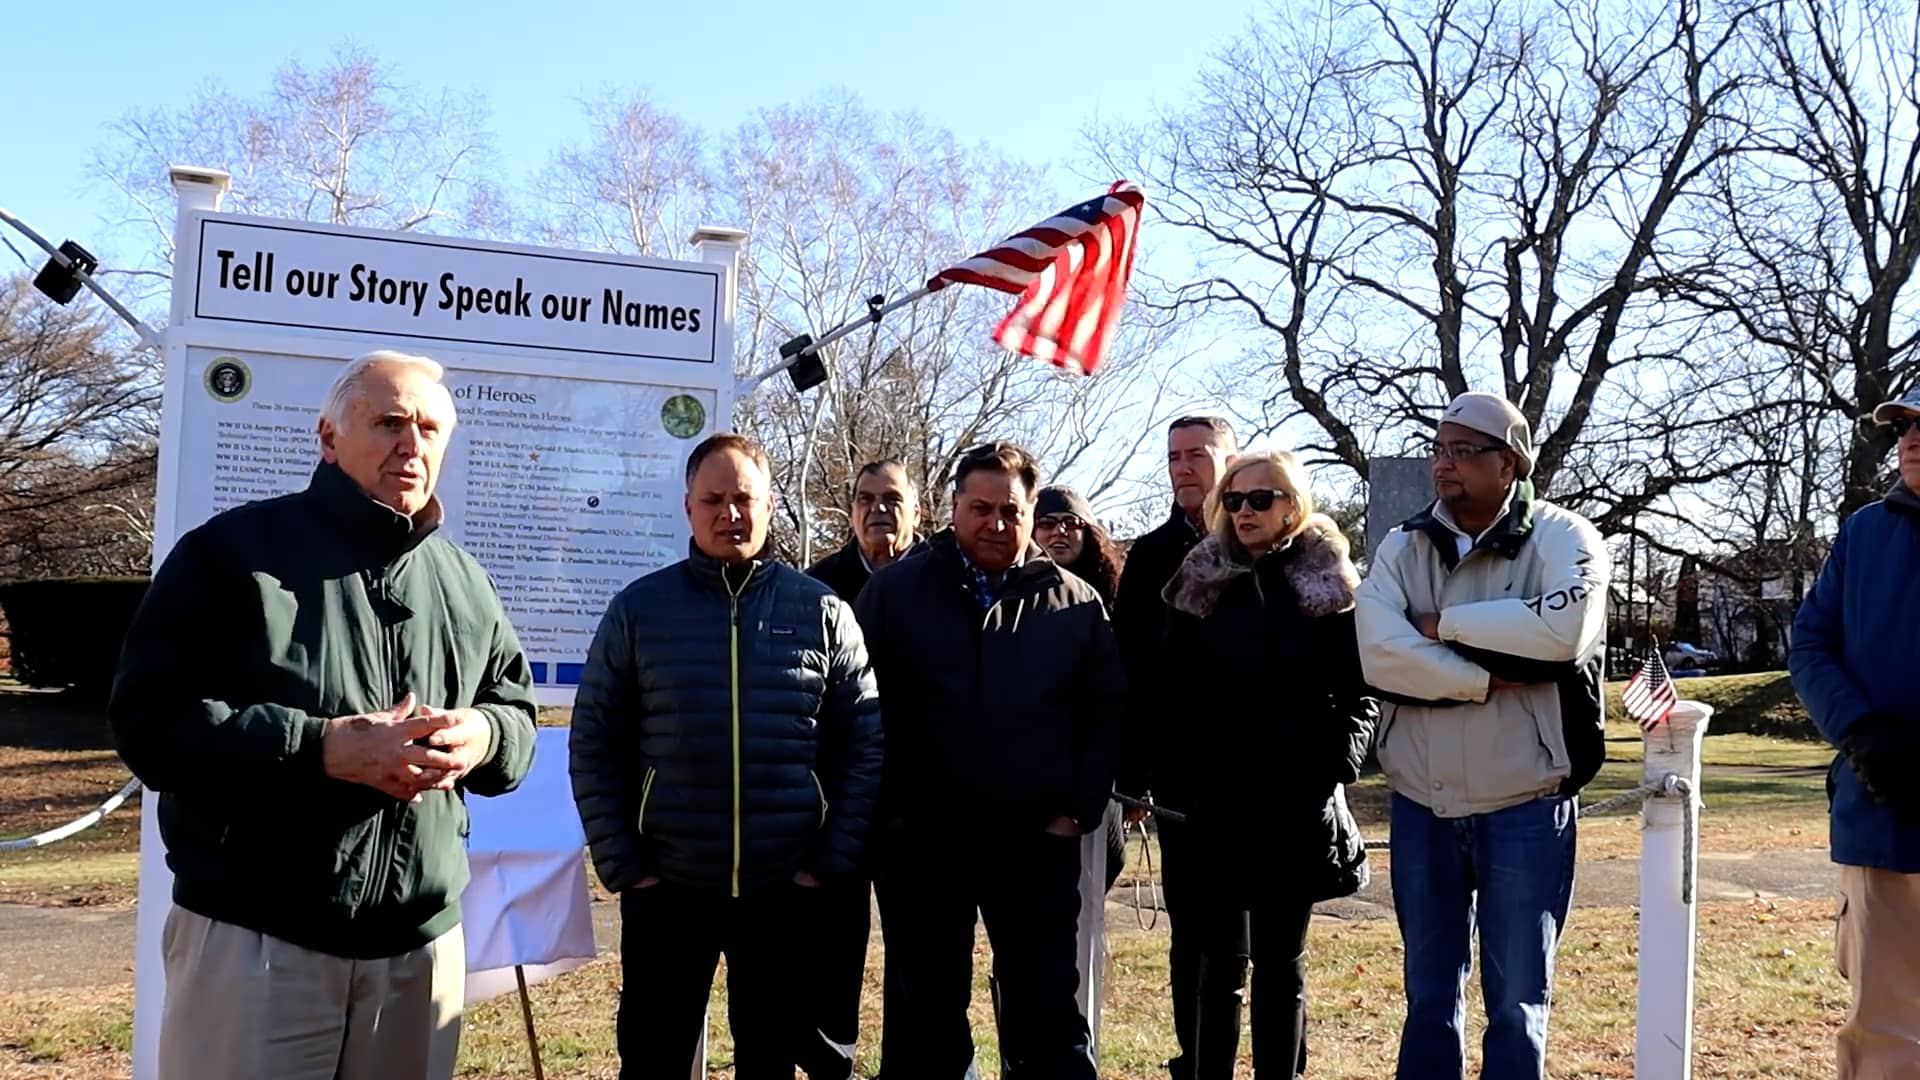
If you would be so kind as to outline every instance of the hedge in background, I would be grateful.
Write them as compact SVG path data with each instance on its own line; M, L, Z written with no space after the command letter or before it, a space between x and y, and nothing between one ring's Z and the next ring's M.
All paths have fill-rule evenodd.
M1680 697L1710 704L1715 710L1709 724L1709 734L1744 733L1820 742L1820 736L1794 690L1789 675L1783 671L1750 674L1676 679L1675 685ZM1621 700L1624 681L1607 685L1607 716L1610 722L1630 723Z
M126 631L149 584L146 577L50 579L0 583L0 608L10 629L11 661L14 677L29 685L45 687L73 687L84 693L104 697L109 690Z

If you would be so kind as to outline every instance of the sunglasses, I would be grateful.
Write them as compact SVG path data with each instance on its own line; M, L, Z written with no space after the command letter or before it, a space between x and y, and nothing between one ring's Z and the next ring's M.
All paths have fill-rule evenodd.
M1054 531L1075 532L1082 528L1084 524L1077 516L1067 515L1051 515L1040 519L1036 523L1036 528Z
M1227 513L1238 513L1244 505L1256 512L1265 512L1271 509L1277 500L1292 500L1291 494L1277 489L1256 489L1248 491L1228 491L1222 494L1222 503Z
M1891 420L1889 426L1895 435L1897 439L1905 437L1910 430L1920 423L1920 418L1909 415L1902 415Z

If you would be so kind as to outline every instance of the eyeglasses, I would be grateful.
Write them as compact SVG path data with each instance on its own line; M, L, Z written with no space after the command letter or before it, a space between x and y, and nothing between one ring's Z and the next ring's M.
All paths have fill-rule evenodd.
M1039 519L1036 523L1036 530L1077 532L1086 524L1076 516L1070 515L1052 515Z
M1450 460L1461 461L1481 454L1507 449L1501 444L1477 445L1459 442L1446 444L1434 443L1429 446L1429 455L1436 460Z
M1293 497L1289 492L1273 489L1255 489L1247 491L1228 491L1222 494L1222 504L1228 513L1238 513L1244 505L1256 512L1265 512L1271 509L1277 500L1291 501Z
M1890 421L1889 426L1897 439L1905 437L1910 430L1920 423L1920 419L1910 415L1903 415L1896 417Z

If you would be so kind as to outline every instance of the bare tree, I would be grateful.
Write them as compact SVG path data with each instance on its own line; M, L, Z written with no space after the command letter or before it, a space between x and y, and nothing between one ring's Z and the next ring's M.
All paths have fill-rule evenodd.
M98 506L150 506L159 386L155 372L115 341L104 318L88 307L59 307L39 296L24 276L0 279L0 578L135 571L145 566L152 528Z
M1920 16L1911 5L1865 0L1770 0L1747 38L1766 74L1766 125L1754 134L1755 154L1719 177L1709 228L1727 237L1733 254L1697 285L1703 304L1730 319L1758 345L1788 357L1811 377L1795 398L1828 413L1845 427L1840 516L1878 498L1887 480L1885 460L1894 438L1865 420L1874 407L1920 381L1920 307L1915 304L1915 268L1920 259Z
M1254 387L1250 412L1267 431L1303 420L1308 460L1344 466L1364 480L1371 456L1426 439L1445 399L1476 386L1505 392L1539 432L1537 476L1543 486L1579 488L1608 525L1714 472L1678 448L1645 458L1630 491L1584 483L1581 445L1595 436L1665 448L1674 413L1647 413L1612 398L1620 386L1656 387L1690 365L1705 318L1674 299L1674 281L1691 275L1712 244L1678 226L1674 208L1701 187L1703 174L1740 149L1746 77L1730 45L1751 11L1690 0L1598 10L1569 0L1526 10L1492 0L1363 0L1316 16L1291 8L1254 24L1203 73L1198 100L1149 129L1104 140L1158 193L1160 216L1204 241L1209 256L1197 279L1176 286L1167 300L1177 310L1236 314L1247 328L1276 345L1230 373L1235 385Z
M357 46L340 46L325 65L313 71L293 60L279 69L265 95L248 96L211 84L184 108L131 113L113 125L114 139L95 153L91 174L124 197L125 223L147 230L154 245L155 276L164 277L172 259L173 199L166 175L169 164L195 164L223 168L234 176L228 207L244 213L400 230L444 230L483 235L502 232L508 225L504 196L487 174L493 160L485 107L476 94L423 90L401 83L387 65Z
M1148 438L1172 366L1156 359L1163 338L1144 322L1128 326L1096 378L1077 377L1003 350L991 341L991 328L1011 303L1005 295L957 286L942 290L830 350L830 380L804 400L776 382L740 405L739 423L764 439L776 460L776 484L784 508L782 540L802 562L846 535L845 512L855 469L864 461L892 455L907 461L937 522L954 461L965 447L992 437L1020 441L1039 457L1049 476L1075 476L1093 499L1115 490L1138 438ZM908 293L937 271L1060 208L1035 172L981 148L962 148L949 133L911 116L880 117L850 99L764 110L727 139L719 175L723 204L754 236L750 264L742 274L738 337L743 370L773 361L780 343L799 333L822 331L864 311L866 298Z
M545 242L602 250L667 257L677 255L704 217L713 186L702 134L681 117L658 108L646 95L637 91L623 95L610 92L582 105L593 131L589 143L555 152L537 184L551 218L542 224Z

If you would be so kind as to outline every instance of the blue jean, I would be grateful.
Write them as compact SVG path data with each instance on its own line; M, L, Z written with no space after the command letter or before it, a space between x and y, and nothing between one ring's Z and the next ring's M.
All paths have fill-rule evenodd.
M1544 1076L1548 1025L1556 948L1569 907L1575 871L1577 799L1554 795L1492 813L1458 818L1440 818L1423 806L1395 793L1391 813L1391 873L1396 916L1405 946L1404 972L1407 1006L1397 1070L1399 1080L1464 1077L1465 1061L1465 987L1473 966L1472 945L1477 924L1480 940L1483 998L1489 1022L1483 1038L1482 1080L1538 1080Z

